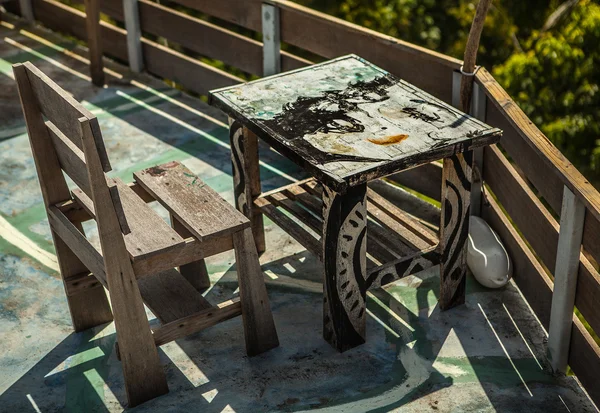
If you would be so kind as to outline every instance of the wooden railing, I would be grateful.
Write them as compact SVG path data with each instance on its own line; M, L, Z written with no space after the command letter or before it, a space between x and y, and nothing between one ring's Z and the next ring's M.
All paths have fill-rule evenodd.
M482 67L476 75L473 115L504 131L501 143L476 154L476 166L484 183L482 193L476 190L473 199L482 199L481 205L474 206L502 239L512 259L515 281L549 335L549 344L552 366L562 372L569 365L596 403L600 403L600 383L595 376L600 369L600 348L579 317L573 313L573 303L592 330L600 334L600 309L595 307L600 299L600 276L596 268L600 258L600 194L534 125L486 70ZM447 102L457 101L460 61L432 51L349 23L284 0L172 0L174 4L211 16L254 32L265 31L264 40L266 44L219 26L147 0L123 0L136 6L139 14L125 18L122 0L102 0L101 11L131 30L128 38L126 30L104 22L99 26L103 54L127 63L129 56L141 56L146 72L174 81L193 92L205 95L208 90L242 82L239 77L200 61L199 56L215 59L251 75L263 76L265 67L287 70L310 64L309 60L278 50L279 43L293 46L321 58L331 58L350 53L357 54ZM24 10L23 17L34 18L48 27L87 40L85 13L53 0L20 0L12 5L12 11ZM389 177L395 181L434 199L440 199L441 167L435 163ZM166 38L177 50L149 39L148 35ZM135 32L143 33L136 43Z

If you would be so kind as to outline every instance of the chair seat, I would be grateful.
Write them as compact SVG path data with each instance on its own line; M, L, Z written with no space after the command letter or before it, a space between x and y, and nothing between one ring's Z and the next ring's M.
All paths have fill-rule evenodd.
M111 191L117 214L124 236L126 247L133 261L145 259L156 254L184 247L184 239L154 211L127 185L119 179L114 179L115 184ZM74 198L92 217L96 218L92 201L81 189L74 189L72 193Z
M182 164L178 162L171 162L134 173L135 180L159 202L177 219L181 222L194 237L201 241L205 241L233 234L250 226L250 221Z

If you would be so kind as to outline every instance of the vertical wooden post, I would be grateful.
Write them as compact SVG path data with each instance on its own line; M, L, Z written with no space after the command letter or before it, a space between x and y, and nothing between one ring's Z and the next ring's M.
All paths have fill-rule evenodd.
M19 6L21 14L21 16L25 19L30 23L34 23L35 19L32 2L32 0L19 0Z
M132 71L138 73L144 69L143 52L142 50L140 20L139 15L138 0L123 0L124 21L127 32L127 45L129 66Z
M267 3L262 3L262 22L263 44L263 76L270 76L281 72L280 43L280 15L279 8L275 5Z
M569 348L571 336L573 314L582 238L585 215L585 205L565 186L563 192L563 198L560 219L560 228L554 275L554 284L549 328L548 349L551 365L555 372L565 373L568 361Z
M251 356L260 354L278 346L279 342L273 318L265 284L251 230L247 228L233 234L233 241L235 252L243 320L247 354Z
M230 118L230 135L235 204L237 209L250 219L256 247L259 254L266 250L263 218L259 208L254 207L254 200L261 194L261 188L259 164L258 139L256 135L243 126L238 122Z
M323 185L323 233L322 237L324 270L323 336L333 347L342 352L364 343L366 338L366 227L367 221L366 184L350 188L345 194L339 194Z
M440 239L439 250L441 258L440 265L440 293L439 304L442 311L464 303L465 298L467 246L469 229L470 201L473 155L472 151L468 151L462 154L456 154L449 158L445 158L443 163L442 184L442 200L440 230Z
M86 20L86 27L90 60L90 71L93 85L102 87L104 84L104 77L102 55L101 30L99 8L99 0L85 0Z
M197 291L202 292L206 291L210 286L210 280L204 258L181 266L179 268L181 274ZM173 229L181 236L184 238L188 238L192 236L188 229L174 216L170 213L170 218Z
M483 199L482 193L483 189L483 176L484 148L478 148L473 151L473 175L471 191L471 215L480 216ZM478 83L474 83L472 101L469 114L482 121L486 121L487 98L483 89ZM460 109L460 98L462 76L460 72L456 71L453 73L452 96L452 105Z

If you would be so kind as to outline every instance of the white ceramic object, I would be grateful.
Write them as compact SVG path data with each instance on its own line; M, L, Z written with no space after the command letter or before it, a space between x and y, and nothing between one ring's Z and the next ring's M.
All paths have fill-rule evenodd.
M512 266L508 254L497 235L482 218L474 216L470 216L470 225L467 260L468 266L477 281L484 286L490 288L500 288L507 284L512 275Z

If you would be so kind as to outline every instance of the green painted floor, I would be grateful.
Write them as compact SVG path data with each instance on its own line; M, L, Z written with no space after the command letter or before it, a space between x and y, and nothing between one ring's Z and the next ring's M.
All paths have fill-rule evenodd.
M189 337L161 347L160 354L168 376L170 393L130 410L156 412L198 411L211 412L320 411L337 412L396 411L478 412L485 411L531 412L596 411L574 377L553 377L544 354L545 334L513 283L503 290L486 290L469 278L467 304L442 314L437 307L438 282L437 268L405 279L368 295L368 344L338 355L321 337L322 284L319 261L272 224L267 222L267 252L260 257L282 346L252 360L245 356L241 319L234 319ZM180 160L226 199L232 200L232 181L226 120L220 112L148 76L132 76L122 67L108 62L107 88L91 86L84 48L39 29L14 27L13 22L0 22L0 345L0 412L119 412L127 409L120 364L114 350L115 335L113 324L77 334L73 333L18 100L11 69L13 63L30 60L83 103L98 116L113 167L111 174L131 182L133 171L170 160ZM205 294L214 303L235 295L237 287L233 255L228 252L207 260L215 286ZM263 187L264 191L303 177L300 170L267 148L261 148ZM97 229L91 224L85 226L86 234L97 243ZM165 210L155 208L166 218Z

